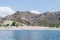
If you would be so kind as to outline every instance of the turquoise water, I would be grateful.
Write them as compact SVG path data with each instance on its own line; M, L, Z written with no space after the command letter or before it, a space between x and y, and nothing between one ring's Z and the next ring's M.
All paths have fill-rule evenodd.
M60 40L60 30L0 30L0 40Z

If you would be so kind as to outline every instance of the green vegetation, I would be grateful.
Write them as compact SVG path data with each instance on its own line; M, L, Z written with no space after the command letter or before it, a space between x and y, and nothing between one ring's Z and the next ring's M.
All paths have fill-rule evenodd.
M60 26L60 25L56 24L55 25L51 25L51 27L59 28Z
M16 26L16 22L14 20L12 23L12 26Z
M6 24L6 26L9 26L9 24Z
M12 26L16 26L16 27L20 26L24 26L23 23L21 23L13 21L11 25Z
M23 23L16 22L16 26L24 26Z
M24 26L24 24L22 23L13 21L12 23L0 23L0 28L2 26L6 27L9 26L13 26L17 27L20 26Z
M25 26L26 24L19 22L12 21L11 23L7 22L9 23L0 23L0 27L5 26L3 27L12 26L18 27L21 26ZM49 27L58 28L60 27L59 23L57 24L58 23L54 24L56 23L50 23L50 25L48 24L47 28L49 25ZM40 26L44 26L45 28L47 23L43 24L45 23L35 23L31 26L36 26L34 25L38 26L39 25ZM27 23L28 23L28 22L27 21Z
M1 22L0 25L1 26L3 26Z

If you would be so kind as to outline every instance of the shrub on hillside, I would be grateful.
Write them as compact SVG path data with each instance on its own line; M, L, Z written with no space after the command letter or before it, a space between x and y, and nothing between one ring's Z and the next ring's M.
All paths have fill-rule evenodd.
M2 23L0 23L0 26L2 26Z
M16 26L16 22L14 20L11 25L14 26Z

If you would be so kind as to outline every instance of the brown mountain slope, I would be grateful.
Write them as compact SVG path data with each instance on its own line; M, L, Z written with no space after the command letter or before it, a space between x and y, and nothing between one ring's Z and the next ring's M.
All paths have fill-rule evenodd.
M35 14L27 11L23 12L18 11L13 14L14 15L9 15L3 18L3 20L9 20L13 21L22 22L26 24L29 24L27 23L32 24L36 18L34 17L39 15L37 14Z
M47 12L39 14L35 14L27 11L23 12L17 11L18 12L13 13L15 14L9 15L3 18L3 20L11 20L12 21L21 22L28 25L41 26L49 26L60 25L60 11L54 12Z

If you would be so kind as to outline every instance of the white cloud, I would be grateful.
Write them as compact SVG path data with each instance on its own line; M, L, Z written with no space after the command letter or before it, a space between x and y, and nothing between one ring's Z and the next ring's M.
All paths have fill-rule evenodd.
M3 17L14 13L15 11L10 8L11 7L7 7L3 6L5 7L0 6L0 18L2 16Z
M30 11L31 13L40 14L40 12L36 10L32 10Z

